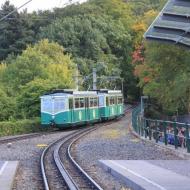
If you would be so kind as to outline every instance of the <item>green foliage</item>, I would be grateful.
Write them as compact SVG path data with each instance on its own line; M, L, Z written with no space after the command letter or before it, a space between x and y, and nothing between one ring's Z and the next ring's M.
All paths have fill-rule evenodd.
M38 132L43 130L45 130L40 127L40 119L38 118L34 118L30 120L27 120L27 119L16 121L10 121L0 122L0 136L5 136L14 135L25 134L27 133Z
M137 17L140 16L145 15L143 14L149 10L159 10L159 11L163 8L164 4L168 1L166 0L143 0L139 1L135 0L130 0L130 3L132 7L133 12ZM125 0L127 1L129 0Z
M41 28L41 32L39 36L40 39L47 38L60 44L64 47L66 52L70 53L74 58L75 62L78 66L81 74L84 76L92 72L92 68L97 66L100 63L104 63L107 69L101 70L100 75L121 75L125 80L125 87L131 95L138 94L138 91L135 86L136 80L133 75L133 67L131 64L132 44L131 29L132 19L130 10L130 6L120 1L119 2L114 0L110 1L104 0L106 1L93 1L80 5L74 5L63 10L64 17L56 20L56 21L47 27ZM97 6L97 12L91 12ZM109 86L105 85L104 88Z
M2 89L0 87L0 111L1 109L0 114L0 121L5 120L7 120L13 117L15 108L15 103L13 98L7 96L6 92Z
M114 29L108 26L104 19L100 18L96 18L90 17L92 18L85 17L87 18L81 17L83 18L73 17L66 17L68 18L60 19L56 20L53 24L47 27L42 29L42 31L40 35L40 38L47 38L57 42L65 47L65 50L69 53L70 53L75 57L82 57L96 61L97 61L105 54L109 54L111 50L104 35L103 31L100 31L100 26L102 30L107 31L109 27L110 33Z
M52 89L59 88L74 88L73 77L75 74L77 64L80 73L83 77L91 73L93 67L103 68L99 71L98 75L105 76L117 75L124 78L125 95L133 99L137 99L139 95L138 80L134 74L133 53L137 45L141 44L142 39L142 35L147 25L156 13L154 9L159 10L165 0L144 0L140 2L130 1L126 3L122 0L90 0L85 3L69 6L65 8L54 9L53 11L41 11L30 13L26 11L20 12L16 11L0 24L0 28L3 32L0 35L0 60L3 60L0 66L0 109L3 110L0 114L0 120L10 120L14 118L20 119L25 118L38 117L40 113L40 101L39 97L44 93ZM157 80L152 80L152 84L144 84L144 77L150 73L149 71L156 68L152 68L141 75L140 80L141 87L145 86L145 92L148 94L160 87ZM7 0L0 10L0 14L3 16L15 9ZM187 81L188 75L186 72L180 80L176 76L175 85L181 81ZM109 87L111 82L105 80L98 86L102 87ZM154 52L154 58L148 55L150 60L157 58ZM15 128L13 123L6 124ZM83 88L87 88L89 84L84 84ZM181 93L186 89L180 89ZM150 49L150 52L154 50Z
M152 43L148 43L146 50L146 58L145 62L146 68L141 74L140 77L141 81L140 85L144 88L144 93L151 96L151 97L156 98L166 112L171 113L190 113L190 77L189 62L190 56L188 50L177 46L168 44ZM146 76L150 79L148 82L143 81Z
M17 110L20 112L17 112L17 119L18 117L21 118L25 117L27 118L36 117L40 115L40 96L54 88L53 83L52 85L51 81L41 79L37 79L28 83L24 86L22 87L21 92L17 98Z
M73 88L73 76L75 72L75 66L71 59L69 55L64 55L64 50L61 46L56 43L51 43L47 40L42 40L34 46L30 46L20 55L15 58L9 59L9 64L2 64L0 68L0 79L2 85L11 96L10 100L6 97L5 93L1 93L1 97L2 107L0 104L0 108L6 108L1 114L5 114L0 117L1 120L5 120L9 118L11 114L19 118L23 118L38 117L40 113L40 96L46 92L52 89L61 88ZM9 105L11 98L16 100L16 109ZM8 108L11 107L12 111ZM15 112L14 114L11 112Z
M21 51L25 48L28 43L32 43L33 41L33 37L32 39L33 32L29 26L26 20L22 19L25 15L24 13L20 14L16 11L15 12L2 21L1 20L0 27L0 32L1 30L0 37L0 60L2 60L6 58L9 54L16 54L21 53ZM15 8L12 4L11 6L9 1L6 1L2 6L0 10L0 12L1 18L16 9Z
M34 80L37 78L48 79L57 81L58 80L67 86L71 81L75 66L71 60L69 55L64 55L64 49L56 43L49 43L48 40L43 40L34 46L30 46L20 55L16 59L8 60L11 62L3 73L3 82L8 85L9 89L10 87L18 92L21 87ZM58 72L55 71L57 68Z

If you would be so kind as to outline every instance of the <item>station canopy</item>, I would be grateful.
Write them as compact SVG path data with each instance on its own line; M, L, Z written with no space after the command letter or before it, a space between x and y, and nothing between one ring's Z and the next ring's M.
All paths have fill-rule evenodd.
M146 39L153 40L169 42L176 44L182 45L187 47L190 48L190 0L169 0L163 9L152 24L147 31L144 36Z

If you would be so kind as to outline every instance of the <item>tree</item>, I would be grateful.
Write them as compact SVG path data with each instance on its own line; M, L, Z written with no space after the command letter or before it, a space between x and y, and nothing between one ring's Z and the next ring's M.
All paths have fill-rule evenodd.
M22 87L21 92L17 98L16 97L17 103L17 118L28 118L39 117L40 113L40 96L44 95L43 94L48 92L55 87L52 83L52 81L50 80L38 79L36 79L32 81L26 84L26 85Z
M8 97L8 96L5 91L4 91L2 87L0 87L0 111L1 109L0 116L0 121L2 121L10 119L14 116L15 112L15 102L14 98Z
M185 113L190 113L190 86L189 62L190 56L189 51L183 48L172 45L156 43L148 43L146 46L145 58L145 62L137 66L136 74L140 77L140 81L139 85L143 88L145 94L157 99L157 100L162 106L166 113L174 114L177 112L182 114Z
M26 13L22 13L22 17L16 10L15 12L2 21L0 23L0 60L2 60L6 58L9 54L19 54L25 48L27 43L32 43L34 38L30 37L33 35L33 31L29 28L27 21L22 18L26 15ZM1 17L5 16L14 10L15 10L15 6L11 5L9 1L6 1L2 6L0 12Z
M64 48L57 44L53 42L51 43L47 40L43 40L33 46L28 46L26 50L20 55L15 58L9 59L10 63L6 66L2 64L0 68L0 75L2 75L1 80L5 90L8 94L12 96L12 99L16 99L16 113L17 113L16 117L18 118L39 116L40 99L39 99L42 94L52 89L61 88L73 88L74 86L73 77L75 73L76 67L68 54L64 54ZM2 101L4 101L4 96L2 93Z
M156 10L160 11L163 8L164 4L168 1L166 0L144 0L138 1L134 0L130 0L130 2L127 1L129 0L125 0L126 2L131 4L134 16L139 17L140 15L140 17L144 15L144 13L150 10Z
M62 47L56 43L51 43L47 40L42 40L37 44L33 46L29 46L25 51L15 59L9 60L11 63L7 67L3 73L3 82L13 89L13 93L18 92L21 87L34 80L37 78L47 79L48 78L52 79L53 76L56 76L55 83L59 81L68 86L68 84L72 85L71 81L75 71L75 65L71 60L69 55L65 55L63 47Z
M60 44L65 47L66 52L70 53L73 57L75 61L78 65L80 72L83 76L88 74L92 72L92 68L103 62L107 68L106 70L102 70L99 74L104 75L115 75L115 70L120 70L119 75L123 72L122 76L127 79L125 82L127 89L133 78L133 70L130 64L131 58L131 36L129 32L122 23L123 22L113 20L111 17L104 15L86 15L84 16L83 15L76 17L69 17L58 19L52 24L46 27L41 29L40 38L47 38ZM130 78L129 76L125 76L130 73Z

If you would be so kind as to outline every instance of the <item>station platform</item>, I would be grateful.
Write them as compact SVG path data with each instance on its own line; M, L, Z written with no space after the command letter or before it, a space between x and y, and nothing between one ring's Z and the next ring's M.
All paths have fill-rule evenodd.
M155 161L126 160L99 160L100 163L106 171L110 173L117 178L123 181L127 186L133 190L190 190L190 176L188 176L190 173L189 161L185 162L186 161L169 161L167 160L164 164L165 160L159 161ZM167 169L163 168L167 166Z
M12 187L14 180L16 172L18 165L19 162L17 161L0 161L0 190L11 190L12 188Z

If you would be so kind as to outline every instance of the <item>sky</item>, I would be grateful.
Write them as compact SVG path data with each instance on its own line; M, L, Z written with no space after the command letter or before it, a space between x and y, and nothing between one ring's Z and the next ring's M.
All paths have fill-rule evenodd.
M28 12L32 12L34 10L40 10L38 9L43 10L50 9L50 10L55 7L63 7L70 1L68 0L32 0L32 2L31 2L24 7L25 8L27 8ZM8 0L12 3L10 4L14 4L17 8L18 7L22 5L29 0ZM81 3L87 1L85 0L72 0L72 2L77 2L77 1ZM0 0L0 5L5 4L3 3L7 0Z

